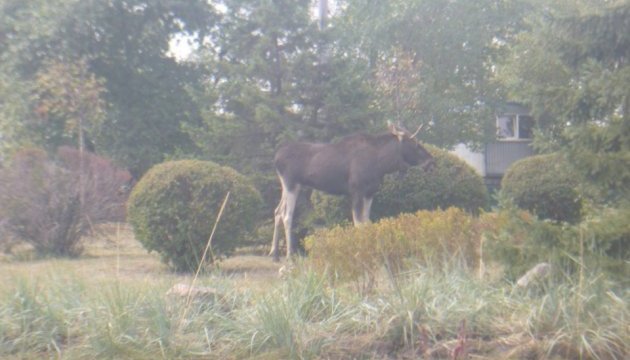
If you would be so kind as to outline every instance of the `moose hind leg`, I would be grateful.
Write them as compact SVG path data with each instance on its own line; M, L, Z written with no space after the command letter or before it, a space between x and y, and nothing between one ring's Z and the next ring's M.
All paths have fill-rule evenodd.
M292 224L296 205L298 196L300 191L300 186L296 185L292 191L287 190L284 199L284 210L283 219L285 232L285 236L287 248L287 258L294 254L297 248L293 242L292 231Z
M280 225L283 221L283 216L285 212L285 197L284 190L279 204L275 210L274 215L274 226L271 251L268 255L273 256L274 261L279 261L279 246L278 246L280 234L280 228L279 230Z

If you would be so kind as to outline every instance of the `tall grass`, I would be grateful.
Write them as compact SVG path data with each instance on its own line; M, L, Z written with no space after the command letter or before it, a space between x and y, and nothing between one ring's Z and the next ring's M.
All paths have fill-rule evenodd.
M568 358L589 358L620 359L628 357L630 334L628 298L630 294L629 289L618 288L613 290L602 277L590 274L583 279L567 278L561 283L549 283L541 293L529 293L520 297L515 310L522 314L518 324L532 339L542 339L546 354L558 354Z
M355 311L342 302L333 289L327 288L322 277L312 272L302 273L299 277L289 279L273 290L256 298L252 305L237 312L237 316L231 319L228 325L232 330L231 334L237 348L246 349L242 356L252 356L269 351L276 356L294 358L313 358L333 339L335 332L342 331Z
M32 351L36 352L59 353L61 344L65 341L70 331L67 321L67 309L64 305L65 299L58 298L53 300L50 295L49 289L44 289L42 284L30 282L23 278L16 279L14 291L3 295L0 299L0 303L4 305L0 306L0 355L9 355Z
M93 281L93 274L68 270L68 265L48 267L46 272L17 277L0 285L0 356L27 359L51 358L68 359L231 359L254 358L260 359L429 358L452 358L456 353L493 358L544 358L625 359L629 356L630 290L607 282L603 277L585 271L582 277L554 277L538 287L530 290L515 289L510 283L481 281L459 261L447 266L433 267L419 263L403 273L382 273L377 286L368 294L359 294L351 284L335 282L309 269L309 264L298 264L295 274L284 280L270 281L268 289L254 290L238 286L237 279L215 273L199 278L201 284L215 287L220 295L213 300L198 299L189 304L183 298L172 298L164 295L178 278L166 277L151 280L110 278ZM189 307L182 320L184 306Z

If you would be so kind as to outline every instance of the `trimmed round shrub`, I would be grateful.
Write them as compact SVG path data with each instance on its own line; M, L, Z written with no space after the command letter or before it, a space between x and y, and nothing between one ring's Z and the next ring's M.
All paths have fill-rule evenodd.
M487 207L489 198L487 190L482 178L475 170L462 160L446 151L430 146L425 146L431 153L435 160L435 167L428 171L418 167L411 167L403 177L393 174L386 176L385 181L375 197L372 212L373 219L395 216L401 213L411 213L422 210L446 209L450 207L456 207L474 213Z
M580 220L582 207L582 201L576 189L578 182L577 177L573 175L560 155L554 154L548 154L529 157L516 162L509 168L501 182L501 196L512 200L516 206L534 213L540 218L574 223Z
M211 256L228 256L240 245L246 242L255 222L256 215L262 203L261 196L248 179L231 168L222 166L212 162L193 160L183 160L163 163L155 166L144 175L132 190L128 205L128 218L134 230L135 236L147 250L158 252L163 261L178 271L193 271L199 266L206 245L226 194L231 193L211 243L212 253L207 254L209 263L217 259Z

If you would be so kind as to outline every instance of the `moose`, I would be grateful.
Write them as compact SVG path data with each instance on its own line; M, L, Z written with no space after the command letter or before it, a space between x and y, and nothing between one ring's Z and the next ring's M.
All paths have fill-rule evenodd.
M384 175L398 171L403 172L410 166L421 166L428 169L434 165L433 157L416 139L422 125L412 134L404 128L388 123L388 132L380 135L354 134L342 138L337 142L329 144L302 142L293 142L280 147L275 155L274 165L281 184L282 192L281 199L275 211L273 239L270 253L275 262L279 260L278 247L280 222L283 223L287 248L287 258L296 253L297 246L293 243L291 235L293 218L297 200L301 187L305 186L334 195L351 195L352 218L355 226L370 221L370 210L373 198L383 181Z

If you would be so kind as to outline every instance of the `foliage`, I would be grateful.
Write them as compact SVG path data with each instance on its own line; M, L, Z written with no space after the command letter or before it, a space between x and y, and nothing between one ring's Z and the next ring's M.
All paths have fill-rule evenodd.
M55 62L44 65L35 81L36 85L37 99L35 114L40 119L44 127L54 128L47 123L61 120L61 135L76 135L78 139L78 147L81 152L85 149L85 136L86 130L98 128L105 114L104 103L102 99L105 90L102 79L97 79L94 74L89 72L85 59L73 63Z
M498 68L497 77L507 89L510 98L529 105L539 120L540 133L536 137L536 145L543 150L559 151L569 159L569 164L573 167L596 188L600 189L602 202L621 202L628 198L630 179L630 139L628 107L630 96L627 85L630 80L629 49L630 33L628 19L630 15L630 5L624 2L590 2L599 6L589 6L587 1L553 3L543 11L534 12L529 19L529 27L509 42L510 55L502 66Z
M528 18L528 27L508 42L510 53L505 62L497 68L497 78L505 87L510 98L529 105L538 119L538 132L535 137L535 146L545 152L558 152L560 158L566 159L573 175L569 182L573 185L576 178L581 179L580 196L595 194L591 199L593 203L583 209L584 215L581 224L565 225L513 218L498 244L503 254L502 261L512 267L528 257L533 261L549 257L565 265L572 270L583 262L595 267L608 269L610 275L627 274L627 252L619 250L621 245L627 247L627 226L620 216L627 214L630 136L628 114L628 57L628 17L630 6L624 2L577 1L555 3L541 11L533 11ZM578 208L571 206L567 217L578 220ZM532 184L532 191L554 185L549 180L544 184ZM577 199L568 188L565 197L569 205ZM538 164L546 169L554 166L551 162Z
M445 209L451 207L457 207L476 214L481 209L486 208L488 203L488 194L482 178L469 166L461 160L445 151L432 146L426 146L435 159L435 165L433 169L427 171L419 167L412 167L402 176L398 174L391 174L386 176L383 184L375 196L372 208L371 218L375 220L396 216L402 213L411 213L421 210ZM314 192L311 198L313 205L313 214L309 216L307 223L318 224L329 226L339 224L349 219L350 213L349 200L341 198Z
M424 140L442 147L449 147L460 142L479 142L494 136L492 107L496 100L495 86L490 81L490 66L501 52L496 45L508 37L514 29L520 26L520 9L515 2L499 2L488 0L463 3L438 0L406 1L406 0L390 1L344 1L337 25L344 31L341 41L368 60L375 77L370 78L375 90L375 104L388 118L403 121L411 129L416 122L430 122L433 128L424 135Z
M92 128L86 142L97 151L108 155L131 170L136 179L153 164L162 161L166 155L181 151L191 151L192 143L180 126L185 122L195 122L199 120L198 112L185 88L196 86L201 76L201 69L185 62L177 62L169 53L169 44L175 35L196 34L199 42L212 26L215 15L212 5L203 0L187 1L186 5L166 0L118 0L105 2L96 0L79 1L75 0L35 1L1 0L0 7L3 16L0 22L0 33L6 34L0 40L0 89L18 89L23 96L20 100L12 97L9 109L0 120L2 127L20 129L7 133L10 145L29 143L52 149L66 143L59 133L65 127L51 121L42 127L36 111L39 107L37 74L52 74L50 64L74 64L76 59L83 59L87 76L102 79L106 92L102 99L105 103L105 117ZM73 123L71 106L65 102L56 120L62 123ZM80 87L78 83L74 83L75 90Z
M396 123L410 123L421 117L424 105L422 96L424 95L423 86L427 86L422 81L421 77L422 71L422 63L409 54L400 49L392 49L390 57L384 59L378 64L374 75L377 92L382 96L376 99L379 108L391 116Z
M0 179L3 185L0 189L0 224L2 230L18 240L22 240L32 245L39 255L68 256L75 256L81 253L81 237L90 231L92 224L108 221L120 221L124 216L125 195L119 192L120 188L130 180L130 174L113 166L110 160L88 153L80 157L77 150L69 148L59 148L56 162L49 158L44 151L34 149L18 152L0 172ZM82 157L84 163L82 170L80 164Z
M327 141L339 136L371 127L373 121L370 90L365 80L369 75L367 66L359 58L351 57L336 46L334 29L318 30L311 15L311 1L253 1L231 0L222 2L225 12L216 25L222 30L210 33L206 45L198 50L199 61L210 73L200 91L193 91L201 110L203 122L188 124L187 129L197 146L201 157L229 166L254 179L257 187L264 195L268 214L272 214L279 197L279 187L272 164L274 151L284 142L298 138Z
M223 30L211 33L205 47L198 49L199 62L211 73L199 91L192 91L201 110L203 122L187 124L186 130L197 146L199 157L232 167L251 178L263 196L265 203L265 220L270 219L280 196L280 187L272 164L274 151L283 143L296 138L324 141L359 130L364 130L372 125L371 92L365 80L369 76L367 67L363 61L344 55L344 51L335 45L333 29L318 30L311 15L311 1L289 1L273 2L232 0L224 2L225 13L216 24ZM260 230L272 234L263 221ZM301 196L299 208L304 208L306 198Z
M419 211L414 214L404 214L396 218L386 218L378 222L357 227L338 227L328 230L321 230L310 236L305 241L309 256L307 261L319 271L326 271L342 279L361 281L367 286L371 286L383 266L396 274L407 267L411 263L439 267L452 262L462 261L472 268L478 265L479 256L478 251L480 236L474 217L459 209L451 208L443 211Z
M561 248L562 241L561 237L562 225L537 220L530 213L513 207L507 208L503 211L483 214L480 221L484 230L484 257L505 266L504 273L507 278L515 281L532 267L541 262L549 262L557 266L562 253L566 249L568 244Z
M548 219L575 223L581 219L582 201L577 188L579 184L578 177L571 170L560 154L549 154L529 157L513 164L506 173L501 182L501 195L511 200L519 207L535 214L542 219Z
M628 211L616 209L602 209L595 214L587 217L581 223L573 225L539 220L527 212L511 207L505 207L501 212L484 214L481 220L486 240L484 246L489 258L502 264L508 278L515 279L537 264L546 261L558 269L572 274L583 268L602 270L607 276L627 282L626 275L630 270L628 266L630 238L630 227L627 222Z
M351 209L349 197L336 196L327 194L319 191L313 191L310 198L310 201L312 205L312 211L306 213L306 218L300 221L306 228L315 228L323 226L328 227L345 224L350 224L352 220L351 215ZM312 231L314 229L308 229Z
M132 180L131 174L126 170L116 167L111 160L91 153L80 154L80 151L74 148L64 146L57 149L56 163L79 178L79 184L84 187L83 210L87 212L88 220L92 225L104 222L110 222L114 221L121 222L126 219L126 205L127 195L125 188ZM80 184L82 180L84 185Z
M451 207L457 207L476 214L482 209L486 208L488 203L488 194L482 178L467 164L455 156L443 150L430 146L425 146L431 153L435 160L435 165L433 169L426 171L419 167L411 167L402 179L393 174L387 176L382 187L374 198L373 213L375 219L397 215L404 212L414 212L418 210L426 210L445 209Z
M246 240L261 202L260 195L247 179L231 168L223 167L211 162L191 160L182 160L163 163L152 168L135 186L130 196L128 207L128 220L133 226L135 235L147 250L158 252L163 261L179 271L194 271L200 264L202 255L210 236L213 224L219 213L222 203L228 192L230 196L211 244L211 249L215 256L228 255ZM216 261L212 254L208 254L210 262Z

